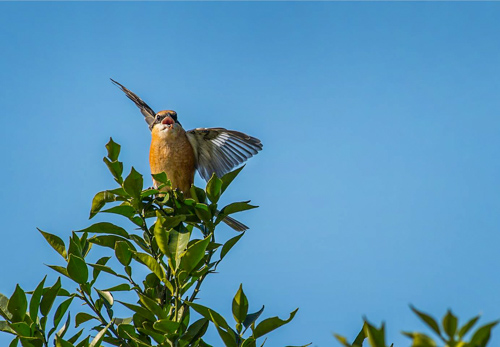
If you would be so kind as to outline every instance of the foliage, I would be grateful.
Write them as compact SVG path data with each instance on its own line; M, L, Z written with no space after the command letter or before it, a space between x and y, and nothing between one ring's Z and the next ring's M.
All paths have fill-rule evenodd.
M63 289L60 276L53 285L45 284L45 277L34 290L27 293L18 284L10 298L0 294L0 330L14 335L10 346L40 347L52 345L59 347L95 347L103 345L139 347L148 346L184 347L189 346L210 346L203 338L210 324L214 326L226 347L256 347L259 339L292 320L298 310L293 311L287 320L274 317L258 321L265 307L254 313L248 313L249 303L241 285L232 301L232 310L235 323L234 328L219 313L208 307L194 302L206 277L215 272L219 264L242 237L243 232L222 243L216 241L216 228L225 216L254 208L248 201L233 203L218 210L219 197L242 169L238 169L220 178L212 176L204 190L193 186L187 198L181 191L167 190L172 185L164 173L153 176L162 186L143 190L143 177L133 168L128 176L123 179L123 163L118 160L120 146L111 139L106 146L108 154L104 161L119 187L97 193L92 201L90 219L100 212L120 215L132 222L135 228L133 232L110 222L99 222L71 234L67 245L58 236L39 230L46 240L63 259L63 265L48 265L77 287L74 291ZM96 283L102 275L114 277L120 283L110 288L98 288ZM88 256L94 246L107 249L109 255L90 263ZM114 312L118 304L131 312L128 317L118 317ZM139 265L145 267L147 274L141 281L136 280ZM67 335L72 321L79 330L71 336ZM92 323L92 333L80 326ZM69 312L70 307L78 312L72 316ZM83 306L73 305L80 300ZM126 299L118 300L119 295Z
M484 325L478 328L472 333L471 330L480 318L479 316L474 317L461 326L459 326L457 317L449 310L442 319L441 325L431 316L412 307L413 311L432 331L444 344L445 347L486 347L490 338L492 328L496 326L499 321L495 321ZM370 347L387 347L385 340L385 333L384 324L379 328L374 326L365 319L363 327L353 342L349 343L345 337L335 334L338 341L345 347L362 347L366 339ZM438 343L433 338L427 334L419 332L402 332L402 334L410 338L412 341L411 347L437 347ZM468 339L464 338L469 335Z

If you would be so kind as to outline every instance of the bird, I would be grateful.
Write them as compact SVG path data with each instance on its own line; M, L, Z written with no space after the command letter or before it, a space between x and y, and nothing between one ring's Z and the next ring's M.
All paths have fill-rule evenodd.
M152 135L149 156L150 169L152 174L165 172L172 185L164 189L177 189L183 192L186 197L190 197L190 189L193 182L196 170L204 180L208 181L214 173L219 178L258 153L264 147L259 139L238 131L230 130L223 128L196 128L188 131L184 130L175 111L171 110L163 110L156 113L142 99L118 82L112 79L112 83L122 90L129 99L133 101L143 115ZM227 216L222 220L236 231L246 231L248 227L231 217ZM155 188L159 188L159 183L153 178L153 184Z

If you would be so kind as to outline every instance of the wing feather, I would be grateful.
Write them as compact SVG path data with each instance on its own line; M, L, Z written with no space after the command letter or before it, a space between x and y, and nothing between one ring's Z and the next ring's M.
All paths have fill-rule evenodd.
M258 153L263 147L261 141L256 138L240 132L221 128L198 128L189 131L186 133L191 144L195 152L195 156L197 160L197 168L201 177L208 181L214 172L219 178L232 169Z
M110 79L113 83L119 87L126 95L129 99L133 101L140 110L149 126L151 131L151 126L155 119L155 112L139 97L121 84L116 81L112 79Z

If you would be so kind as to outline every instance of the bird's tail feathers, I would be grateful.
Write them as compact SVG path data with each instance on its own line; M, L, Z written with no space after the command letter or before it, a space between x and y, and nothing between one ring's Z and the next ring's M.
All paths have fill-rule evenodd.
M228 216L226 216L223 220L223 222L236 231L241 232L245 231L249 229L247 226L233 218Z

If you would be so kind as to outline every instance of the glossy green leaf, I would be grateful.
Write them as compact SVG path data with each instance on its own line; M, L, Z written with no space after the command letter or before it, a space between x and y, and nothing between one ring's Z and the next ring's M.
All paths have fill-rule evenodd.
M472 327L476 324L480 317L481 316L476 316L468 321L468 322L461 327L458 333L459 338L463 338Z
M176 332L180 325L180 323L179 322L175 322L168 319L161 319L152 324L155 329L168 334L172 334Z
M206 189L207 195L211 202L215 204L217 203L221 195L222 182L223 181L214 174L216 173L213 173L207 184Z
M10 324L6 321L0 321L0 331L8 333L13 334L15 335L16 333L10 326Z
M9 320L10 320L12 316L9 311L8 313L8 307L7 309L9 298L4 295L0 293L0 314L4 319Z
M126 177L123 183L123 187L127 193L131 195L133 197L139 199L140 197L143 186L143 176L139 173L132 166L130 174Z
M427 314L418 310L412 306L410 306L410 307L415 314L425 323L437 334L441 337L441 332L439 326L439 325L434 318Z
M243 326L246 328L250 327L253 323L257 321L257 320L263 312L265 307L264 304L261 309L258 311L254 313L250 314L247 315L243 323Z
M118 184L122 184L123 180L122 176L123 172L123 163L119 161L112 161L105 157L104 156L103 160L106 165L113 176L115 180Z
M51 287L42 295L42 299L40 303L40 311L43 316L47 316L61 288L61 282L60 278L58 278L55 284Z
M380 329L378 329L374 326L365 321L366 324L364 325L365 331L366 336L370 343L372 347L386 347L385 342L385 329L384 324L382 324Z
M134 259L145 265L161 280L165 282L166 282L166 277L165 273L163 269L154 258L147 254L146 253L134 252L133 255Z
M452 314L451 310L448 310L447 314L444 317L442 323L443 328L446 334L451 338L455 335L457 328L458 324L458 320L457 317Z
M101 330L99 332L90 343L89 347L99 347L104 337L104 335L111 325L112 324L112 320L108 325Z
M63 275L68 278L70 278L69 274L68 273L66 268L61 266L53 265L45 265L47 266L53 270Z
M14 340L13 339L9 345L9 347L16 347L18 346L19 338L20 337L16 337Z
M161 225L164 223L165 219L162 214L158 211L156 213L157 216L157 220L155 224L154 230L154 234L158 247L163 254L169 257L173 256L169 253L168 243L168 229L165 228Z
M31 330L28 324L24 322L15 322L17 323L12 323L11 322L10 327L18 336L23 337L30 337L31 335Z
M116 196L108 191L102 191L97 193L94 197L92 201L90 214L89 219L92 219L105 205L107 203L116 201Z
M92 319L94 319L97 321L99 321L100 320L96 317L90 314L83 312L79 312L75 317L75 328L88 321Z
M186 304L192 308L201 315L206 318L210 320L215 324L219 326L224 328L226 330L230 330L230 327L222 316L216 312L204 306L190 302L186 302Z
M21 287L17 284L14 292L9 299L7 307L8 311L12 314L12 318L11 318L13 322L22 322L26 314L28 305L25 292L23 291Z
M152 322L155 322L156 320L155 316L148 310L145 308L141 306L135 305L120 301L118 301L118 302L131 310L141 316Z
M105 272L113 275L120 278L128 280L129 279L125 276L117 273L109 267L103 265L97 264L87 264L96 270Z
M181 268L185 270L188 274L195 269L195 268L205 255L205 252L208 245L210 243L211 235L208 235L205 239L196 241L191 245L188 248L186 252L182 257L181 262Z
M105 146L106 148L108 153L107 157L112 161L116 161L118 158L120 152L121 146L113 141L113 138L112 140L111 136L109 141Z
M56 336L55 341L55 347L73 347L75 346L71 343L67 341L63 340L63 338L58 336Z
M114 251L117 242L122 241L122 242L126 242L129 246L130 248L134 249L131 243L125 239L119 236L115 235L101 235L97 236L92 236L89 240L90 243L96 244L103 247L107 247L113 249Z
M31 316L32 321L36 321L37 315L38 317L38 312L43 291L43 287L46 279L46 275L41 282L38 285L32 294L30 301L29 308L30 318Z
M70 253L67 267L67 271L71 279L80 284L85 284L88 279L88 269L85 261L81 258Z
M77 232L84 232L100 234L104 233L107 234L112 234L122 236L128 239L129 235L123 228L108 222L100 222L95 224L94 224L84 229L76 231Z
M130 285L126 283L123 283L118 285L110 287L110 288L105 289L103 290L109 292L118 291L129 291L131 290Z
M251 201L246 201L244 202L238 202L232 203L224 207L221 211L222 214L227 216L228 215L247 210L253 209L258 207L259 206L250 205L249 202Z
M281 326L286 324L291 321L294 317L298 310L299 309L297 309L292 312L291 313L289 318L285 320L279 319L281 318L277 317L268 318L259 323L254 330L254 332L253 337L258 338L280 327Z
M221 195L241 171L245 166L246 165L244 165L239 168L230 172L226 173L221 179L222 183L221 188Z
M158 182L170 186L171 184L165 172L163 172L159 173L150 175Z
M425 334L417 332L410 333L408 332L403 332L403 335L405 335L411 338L412 338L412 347L437 347L436 343L432 338Z
M167 317L167 313L165 313L156 301L147 297L147 296L139 294L139 299L140 301L147 309L158 317L158 319L166 319Z
M201 203L197 203L195 206L195 212L198 217L199 218L204 221L207 222L211 220L212 216L211 212L209 208L206 204Z
M57 308L53 318L53 328L51 332L56 330L60 322L64 316L70 305L74 297L70 297L70 298L62 302ZM51 333L49 333L50 337Z
M132 252L130 249L129 244L123 241L117 241L115 244L115 249L114 247L116 257L122 265L127 266L130 264L132 257Z
M130 205L126 204L122 204L122 205L112 207L108 209L101 211L103 212L116 214L124 216L128 218L132 218L135 214L136 213L135 208Z
M241 283L240 286L232 302L232 310L233 316L235 320L237 323L242 324L244 321L247 315L248 311L248 301L246 296L243 291Z
M62 239L55 235L45 232L40 229L36 228L42 235L53 249L57 251L60 255L67 259L66 247Z
M233 247L243 236L245 232L243 232L238 235L228 240L223 246L221 252L220 257L221 261Z
M206 332L209 325L209 320L205 318L201 318L190 325L187 330L181 338L182 341L191 342L195 341L202 337L205 333Z
M179 232L173 229L169 231L168 244L169 254L175 255L174 259L177 265L181 256L185 251L190 239L191 232Z

